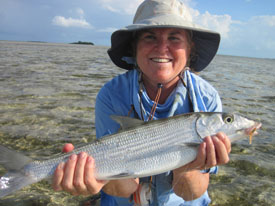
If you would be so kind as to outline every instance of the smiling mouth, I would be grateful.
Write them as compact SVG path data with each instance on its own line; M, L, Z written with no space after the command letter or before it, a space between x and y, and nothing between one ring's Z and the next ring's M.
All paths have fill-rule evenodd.
M152 61L159 63L167 63L172 61L172 59L162 58L151 58Z

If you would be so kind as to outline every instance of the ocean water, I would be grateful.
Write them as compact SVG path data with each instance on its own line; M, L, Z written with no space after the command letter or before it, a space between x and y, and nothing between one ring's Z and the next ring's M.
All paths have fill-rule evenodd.
M114 66L107 55L107 47L99 46L60 44L29 42L16 42L0 41L0 144L16 150L35 159L43 159L60 152L64 143L71 142L76 145L95 140L94 114L95 98L102 85L113 77L125 71ZM275 205L275 166L274 162L275 156L275 126L274 122L275 116L275 60L227 56L218 55L208 67L200 75L207 80L218 90L223 102L224 111L231 112L236 112L258 121L262 122L263 126L258 135L254 137L253 144L249 145L248 140L241 140L233 144L229 164L219 167L219 174L211 176L211 182L209 188L209 193L212 199L212 206L250 205L263 205L268 206ZM40 181L0 200L0 205L9 205L22 206L33 205L38 206L46 205L50 206L59 205L82 205L88 197L74 197L62 192L54 192L48 181ZM6 171L0 167L0 176Z

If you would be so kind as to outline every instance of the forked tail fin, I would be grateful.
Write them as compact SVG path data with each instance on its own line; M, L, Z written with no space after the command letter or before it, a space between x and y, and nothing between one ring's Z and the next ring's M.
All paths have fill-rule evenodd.
M31 162L33 160L32 159L12 150L11 150L0 145L0 164L8 170L8 171L5 175L0 178L0 198L10 194L26 186L35 182L36 182L36 180L24 172L24 166Z

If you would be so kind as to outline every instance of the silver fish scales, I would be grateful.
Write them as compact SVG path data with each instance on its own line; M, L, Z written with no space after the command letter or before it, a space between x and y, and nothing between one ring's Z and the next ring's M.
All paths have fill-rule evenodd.
M204 137L221 132L225 132L232 142L250 135L260 128L261 124L245 118L237 114L219 113L204 113L200 112L180 115L169 118L147 122L127 117L115 116L111 117L120 124L122 128L119 132L102 138L74 150L73 153L79 154L83 150L95 158L96 169L95 178L105 180L142 177L154 175L169 171L187 164L195 159L197 154L198 145L202 142ZM62 155L55 157L51 157L47 160L43 161L34 161L30 158L4 147L0 145L0 162L8 171L0 180L0 197L8 195L25 186L39 181L45 178L52 176L58 164L67 160L72 153Z

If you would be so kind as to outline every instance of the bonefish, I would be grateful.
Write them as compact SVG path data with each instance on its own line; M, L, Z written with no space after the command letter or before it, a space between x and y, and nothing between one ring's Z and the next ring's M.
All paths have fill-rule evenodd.
M21 154L0 145L0 164L4 166L8 171L4 176L0 178L0 197L8 195L28 185L52 176L57 166L61 162L65 162L72 153L78 154L83 151L86 152L94 158L96 167L95 177L100 180L105 180L142 177L156 175L180 167L193 161L196 157L198 149L198 145L202 143L204 137L215 134L218 132L224 132L232 142L248 136L252 136L261 127L261 123L253 121L236 114L199 112L197 113L184 114L164 119L146 122L128 117L116 116L111 117L120 124L122 128L119 132L107 136L76 149L71 153L63 154L53 157L43 161L34 160Z

